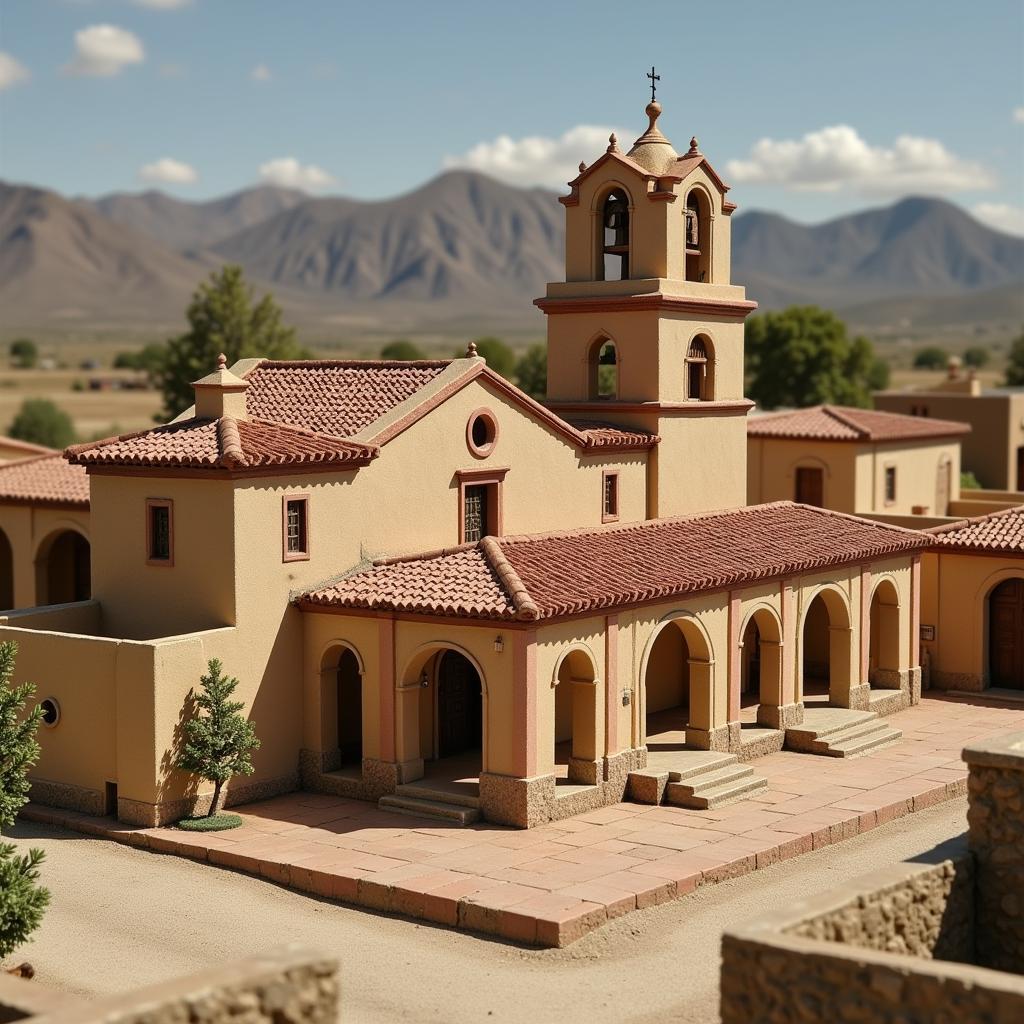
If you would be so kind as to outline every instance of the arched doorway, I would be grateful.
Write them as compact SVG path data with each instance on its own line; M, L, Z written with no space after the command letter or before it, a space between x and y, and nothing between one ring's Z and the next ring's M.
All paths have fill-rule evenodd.
M11 544L5 532L0 529L0 610L7 610L13 608L14 602L13 555Z
M36 559L37 604L48 605L87 600L91 595L90 545L86 538L75 530L64 530L50 535L40 546Z
M436 749L438 758L480 756L482 749L483 727L482 683L475 668L468 658L456 651L446 650L440 655L437 667L437 728Z
M554 759L557 777L575 783L595 785L598 781L598 751L596 693L596 674L592 659L583 650L573 650L563 658L556 673L554 701Z
M687 195L685 215L686 219L685 277L687 281L710 283L711 279L711 212L709 199L702 190L694 188Z
M321 704L322 738L325 761L332 770L357 768L361 773L363 750L362 693L362 664L356 651L345 644L339 644L326 651L321 664Z
M752 613L741 636L740 671L741 723L743 727L765 726L779 729L779 708L782 703L782 645L781 625L776 615L767 608L761 608Z
M851 707L852 667L852 632L848 607L838 592L829 588L818 593L807 608L802 632L801 681L802 700L806 703L824 703L846 707Z
M613 341L605 337L599 337L591 345L588 358L588 389L590 398L611 400L618 398L618 362L617 347Z
M1024 689L1024 578L1012 578L1002 582L991 591L988 600L988 620L989 626L988 649L989 686L999 688Z
M676 618L663 624L650 647L644 672L644 733L648 750L672 750L685 746L700 749L708 749L712 724L711 660L708 646L699 628L689 618Z
M898 590L891 580L883 579L876 587L872 596L869 615L868 664L868 681L872 687L887 689L898 689L900 685L900 611Z

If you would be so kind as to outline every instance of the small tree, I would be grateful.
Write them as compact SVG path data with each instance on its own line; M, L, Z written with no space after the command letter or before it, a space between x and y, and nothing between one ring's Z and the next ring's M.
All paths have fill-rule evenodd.
M16 368L25 369L33 368L38 362L38 349L34 341L28 338L18 338L11 342L10 351L11 362Z
M520 357L515 366L515 374L516 382L520 388L532 397L538 400L542 400L546 397L547 385L547 353L546 346L542 344L536 344L529 347L524 354Z
M1024 331L1011 344L1006 374L1006 385L1011 386L1024 386Z
M178 767L214 784L214 793L209 813L210 817L218 815L223 785L236 774L250 775L254 772L250 754L260 746L253 724L240 713L245 705L229 700L238 685L238 679L222 675L222 664L217 658L208 662L208 675L201 677L201 692L195 697L197 708L203 713L185 723L185 743L177 763Z
M965 349L962 356L963 364L976 369L980 369L989 363L991 356L989 349L983 346L972 346Z
M915 355L913 361L913 368L918 369L935 370L942 369L947 365L948 354L941 348L937 346L928 346L918 351Z
M11 685L17 650L16 642L0 642L0 831L12 825L21 806L27 802L29 789L27 773L41 752L35 736L43 715L39 705L25 714L25 709L34 692L34 687L27 683L17 687ZM44 856L41 850L33 849L23 856L16 856L16 847L0 842L0 959L4 958L25 941L39 924L50 897L48 891L38 886L38 868Z
M492 337L477 338L475 342L478 355L485 358L489 368L506 378L511 378L515 371L516 363L516 357L511 348L498 338ZM465 350L455 352L457 358L465 356Z
M75 442L75 431L70 417L49 399L31 398L23 402L8 430L9 436L28 442L60 449Z
M398 339L383 346L380 355L382 359L404 361L422 360L426 357L422 350L412 342L404 339Z

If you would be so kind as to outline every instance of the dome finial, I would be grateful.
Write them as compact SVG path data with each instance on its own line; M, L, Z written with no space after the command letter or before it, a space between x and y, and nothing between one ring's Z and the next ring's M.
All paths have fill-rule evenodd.
M690 142L690 148L687 155L699 155L698 140L696 136L692 136Z
M609 145L607 148L607 153L616 153L620 152L618 145L616 133L612 132L609 137Z
M466 356L468 358L476 358L478 354L476 343L474 341L470 341L467 347Z
M227 365L226 355L223 352L218 355L217 360L217 370L225 370Z

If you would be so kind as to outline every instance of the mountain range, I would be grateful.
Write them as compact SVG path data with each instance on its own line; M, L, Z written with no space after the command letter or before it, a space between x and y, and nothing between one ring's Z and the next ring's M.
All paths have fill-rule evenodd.
M451 171L404 195L381 201L310 197L298 191L262 186L206 202L188 202L156 191L114 194L97 199L69 198L28 185L0 184L0 303L3 331L132 331L162 335L178 328L191 291L216 265L239 262L257 289L271 289L292 321L312 340L378 333L444 333L468 330L542 332L541 317L531 304L549 281L562 278L564 214L553 192L509 186L472 171ZM809 227L760 210L733 216L733 277L766 309L811 302L836 309L855 325L874 328L960 324L1015 325L1024 317L1024 239L990 229L953 204L938 199L911 198Z

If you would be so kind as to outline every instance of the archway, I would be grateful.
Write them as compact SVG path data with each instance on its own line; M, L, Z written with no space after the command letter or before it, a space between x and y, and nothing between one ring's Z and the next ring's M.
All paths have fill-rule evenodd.
M618 399L619 373L617 345L611 339L601 336L591 344L588 356L588 382L589 396L593 399Z
M323 747L329 765L343 769L358 768L361 772L363 749L362 689L362 663L357 651L342 642L332 647L324 654L321 664L321 721Z
M5 532L0 529L0 610L7 610L13 608L14 600L13 555L11 544Z
M828 588L818 593L807 608L803 623L801 653L801 695L804 703L824 703L846 707L851 706L852 668L852 632L849 609L838 591Z
M561 660L556 674L554 690L554 762L556 766L556 776L563 777L561 766L565 766L564 777L568 782L595 785L598 781L597 690L596 673L592 659L586 652L578 649L570 652Z
M66 529L52 534L41 543L36 558L37 605L48 605L87 600L91 595L90 545L87 539L75 530Z
M1012 578L1003 581L991 591L988 600L988 682L991 687L1024 690L1024 578Z
M782 631L778 617L769 608L759 608L750 615L741 637L740 670L741 725L746 728L761 726L773 728L780 728L779 708L783 702L782 693Z
M644 672L644 733L648 750L665 750L678 749L684 746L707 750L712 726L711 660L709 647L701 631L692 619L681 617L666 621L656 635L649 651Z
M482 757L483 721L482 684L475 667L463 654L453 650L446 650L438 655L436 672L437 684L437 714L436 755L438 759L453 758L472 759L479 763Z
M686 246L685 250L686 276L687 281L711 283L711 208L709 198L701 189L693 188L687 196L685 213L686 219Z
M627 280L630 276L630 198L626 190L615 186L605 197L600 208L600 222L597 258L597 280Z
M900 685L900 611L898 590L892 580L882 579L876 587L872 596L869 614L868 663L868 681L873 688L898 689Z

